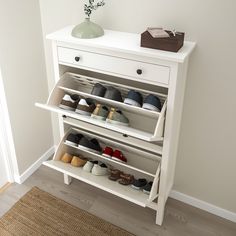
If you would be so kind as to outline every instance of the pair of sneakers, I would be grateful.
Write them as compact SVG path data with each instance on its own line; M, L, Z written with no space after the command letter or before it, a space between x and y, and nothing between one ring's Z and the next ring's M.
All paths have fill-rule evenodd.
M66 153L64 154L63 154L60 160L65 163L69 163L73 166L77 167L81 167L85 165L87 163L87 159L81 156L77 156L69 154L70 153Z
M103 163L98 164L100 163L97 161L86 161L88 162L84 165L83 170L87 172L91 172L93 175L100 176L107 175L108 171L108 167Z
M108 158L110 158L117 161L125 163L127 163L127 159L126 158L120 150L115 150L114 152L112 148L107 146L103 151L103 154L102 155Z
M141 107L145 109L160 112L161 110L161 102L159 98L157 96L150 94L144 99L144 103L143 100L143 98L141 94L138 92L134 90L130 90L128 93L127 97L125 98L124 103L130 105L138 107Z
M148 182L146 179L142 178L140 179L134 179L134 181L131 186L133 186L131 187L137 190L142 190L144 193L149 194L150 194L150 193L152 186L153 182L152 181Z
M100 154L102 150L102 149L99 143L96 138L90 139L89 139L85 137L81 134L77 133L79 134L70 133L67 137L65 141L65 143L73 146L80 147L78 148L82 149L96 153Z
M79 96L75 94L71 95L69 94L65 94L63 97L61 102L59 106L60 108L72 111L74 111L79 114L87 116L90 116L96 107L96 106L92 99L86 98L88 99L83 98L79 99L81 98Z
M92 114L91 117L92 118L105 121L108 123L110 123L116 125L129 126L129 122L128 118L124 115L122 111L118 109L112 108L109 110L106 106L99 104L97 104L96 108Z
M114 101L123 102L122 96L120 91L114 87L111 86L105 87L101 84L100 83L96 83L93 88L91 92L91 94L96 96L103 97L107 99L114 100Z

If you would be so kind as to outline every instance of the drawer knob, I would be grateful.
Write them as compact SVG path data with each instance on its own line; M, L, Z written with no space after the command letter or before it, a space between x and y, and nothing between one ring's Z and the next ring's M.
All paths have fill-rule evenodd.
M137 71L136 71L138 75L141 75L142 74L142 70L141 69L137 69Z
M75 59L76 62L79 62L80 58L81 57L76 56Z

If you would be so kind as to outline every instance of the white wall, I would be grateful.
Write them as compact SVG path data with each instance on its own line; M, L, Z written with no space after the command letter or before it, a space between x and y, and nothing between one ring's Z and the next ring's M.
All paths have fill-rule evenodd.
M197 42L197 47L190 60L188 79L187 83L178 156L174 189L181 192L236 213L236 190L235 185L236 173L235 169L236 163L236 147L235 143L236 137L236 98L235 94L236 82L235 60L234 55L236 51L236 32L235 28L236 16L235 12L236 6L236 1L232 0L221 1L209 0L204 1L190 0L151 0L147 1L135 0L107 0L107 5L102 9L97 11L92 19L108 29L132 32L143 32L147 26L163 26L170 29L175 29L186 32L186 39ZM44 36L48 33L58 29L66 25L80 23L83 19L83 1L73 0L69 1L65 0L40 0L42 23ZM51 89L53 82L53 75L51 69L51 54L49 42L45 42L49 83Z
M42 32L41 27L39 5L38 0L0 0L0 27L1 31L0 38L0 64L6 96L14 142L19 172L20 176L25 171L45 152L53 145L53 141L50 120L50 114L39 109L34 106L35 101L45 101L48 95L48 90L46 80L46 74L43 47Z

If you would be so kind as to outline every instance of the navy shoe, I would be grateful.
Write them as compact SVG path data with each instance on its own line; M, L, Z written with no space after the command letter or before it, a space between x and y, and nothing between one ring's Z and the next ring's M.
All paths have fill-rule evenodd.
M107 89L107 90L104 97L105 98L121 102L123 102L122 95L121 97L121 92L117 89L113 87L109 86Z
M104 96L106 92L106 88L102 85L100 83L96 83L93 88L91 94L96 96L103 97L104 97Z
M98 153L100 154L102 150L102 149L99 144L97 140L95 139L88 140L86 137L83 137L80 141L78 147L85 150L93 152Z
M78 146L78 145L80 141L83 137L83 135L81 134L76 134L70 133L67 137L65 141L65 143L73 146Z
M141 107L142 105L142 103L143 99L141 94L140 93L133 90L130 90L128 93L127 98L125 98L124 103L130 105L138 107Z
M151 94L147 96L144 101L142 108L154 111L156 111L160 112L161 110L161 103L159 98Z
M145 187L143 188L143 192L147 194L150 194L151 189L153 184L152 180L151 182L147 183Z
M147 185L147 180L145 179L135 179L132 185L131 184L132 188L133 188L137 190L139 190Z

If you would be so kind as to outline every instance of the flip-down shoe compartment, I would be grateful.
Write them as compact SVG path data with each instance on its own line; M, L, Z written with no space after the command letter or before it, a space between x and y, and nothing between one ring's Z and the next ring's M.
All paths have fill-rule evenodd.
M144 207L150 202L151 194L148 195L141 190L135 190L129 185L125 186L120 184L119 181L112 181L108 178L111 172L101 176L94 175L90 172L85 171L82 166L80 167L76 167L68 163L64 163L61 159L66 152L72 156L77 156L88 160L99 161L99 163L105 163L109 169L117 169L127 174L133 175L136 179L140 178L144 178L148 181L156 181L153 190L158 185L156 177L160 164L160 158L156 155L151 154L143 151L137 151L136 149L123 144L118 144L114 141L80 130L76 129L70 129L65 135L61 141L52 160L44 162L44 164L56 170L94 186L109 192L140 205ZM107 157L103 156L102 152L98 153L91 150L87 150L67 142L68 136L70 134L81 134L89 140L96 139L102 148L103 149L108 146L114 149L120 150L127 159L127 163L123 163Z
M36 104L38 106L81 121L105 128L130 136L149 141L161 141L163 136L163 131L166 107L166 95L159 93L155 93L151 91L143 90L128 86L117 84L113 82L104 81L99 79L66 72L60 79L53 90L46 104ZM112 110L119 110L129 121L129 126L120 125L119 121L111 123L106 121L91 118L91 116L78 114L76 111L68 109L63 109L59 107L66 93L68 95L78 95L82 99L91 99L95 104L100 104L106 106L110 112ZM161 110L159 111L148 110L143 108L129 105L123 102L130 90L138 91L142 96L144 98L151 94L159 98L161 103ZM91 94L94 85L99 83L106 88L112 87L120 91L122 98L122 102L117 101L103 97L98 96Z

